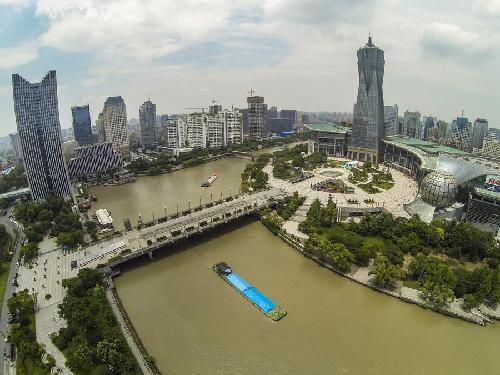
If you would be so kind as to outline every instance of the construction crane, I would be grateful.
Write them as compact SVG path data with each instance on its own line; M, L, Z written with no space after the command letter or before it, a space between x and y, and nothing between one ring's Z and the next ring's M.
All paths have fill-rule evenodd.
M184 109L193 110L200 110L201 108L203 114L206 108L207 109L206 107L202 106L200 107L189 107Z

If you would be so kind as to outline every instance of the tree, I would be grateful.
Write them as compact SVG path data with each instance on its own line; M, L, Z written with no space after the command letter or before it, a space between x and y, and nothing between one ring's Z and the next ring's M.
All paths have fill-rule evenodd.
M327 251L327 257L330 261L332 265L338 269L343 272L348 272L351 268L353 260L353 257L351 253L343 244L339 243L330 244Z
M374 282L378 285L384 287L393 287L397 279L401 277L402 273L400 269L389 262L388 258L381 253L377 253L372 270L368 273L371 275L375 275Z
M38 256L38 253L39 249L37 244L33 242L28 242L27 244L21 247L20 252L20 257L23 258L24 262L28 264L32 263Z
M463 304L465 308L465 309L469 310L476 307L477 305L477 301L474 295L472 294L465 294L463 300Z

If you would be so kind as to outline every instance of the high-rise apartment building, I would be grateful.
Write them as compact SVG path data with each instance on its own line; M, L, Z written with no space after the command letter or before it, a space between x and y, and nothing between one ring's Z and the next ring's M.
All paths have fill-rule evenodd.
M479 149L483 148L484 144L484 139L488 132L488 120L479 118L475 120L472 131L472 148L475 148Z
M187 116L187 146L194 147L207 148L205 147L216 148L224 147L230 144L240 144L243 140L243 133L242 114L238 109L224 110L220 109L216 112L212 113L192 113ZM178 127L175 131L172 126L171 134L173 138L175 133L179 134Z
M241 144L243 141L243 124L242 115L238 109L233 109L229 110L224 110L219 113L219 116L223 117L222 119L224 126L224 141L223 145L226 146L230 144Z
M173 149L178 148L183 148L186 146L187 128L187 117L183 115L175 115L168 118L165 126L166 138L166 146Z
M420 138L421 128L421 116L420 112L416 111L417 112L412 112L407 110L404 114L403 127L403 134L409 137L414 138Z
M208 116L206 113L192 113L187 116L187 146L194 148L207 148L207 138Z
M251 96L247 98L248 108L248 119L249 135L251 138L258 139L264 137L266 133L267 104L264 103L264 97L258 96Z
M384 109L383 96L384 56L384 52L373 44L371 36L365 46L357 51L359 82L357 100L354 110L351 143L349 147L349 157L353 159L365 161L380 162L382 154L381 140L384 136Z
M72 114L72 122L75 141L81 146L87 145L93 143L91 120L89 109L89 105L85 105L81 106L75 106L71 108Z
M20 138L18 133L13 133L9 134L11 145L14 157L17 160L22 160L23 156L22 155L22 150L21 145Z
M156 114L156 105L149 100L141 105L139 109L139 117L141 136L141 145L144 147L149 147L153 146L157 144L157 137Z
M384 106L384 116L385 128L384 132L386 136L398 134L398 107L396 103L394 106Z
M128 147L128 132L127 119L126 106L121 96L115 97L108 97L105 102L103 110L97 121L100 121L99 125L102 128L101 133L100 142L107 142L111 143L114 149L120 149Z
M41 82L31 83L16 73L12 75L14 106L18 131L20 139L26 173L33 200L45 199L51 194L62 196L70 195L69 181L63 157L61 142L61 129L59 120L56 71L50 71Z

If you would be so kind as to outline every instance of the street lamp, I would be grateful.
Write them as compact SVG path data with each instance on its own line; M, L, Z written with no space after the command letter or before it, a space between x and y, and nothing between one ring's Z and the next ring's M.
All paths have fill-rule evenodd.
M230 197L232 197L232 189L234 188L230 187Z

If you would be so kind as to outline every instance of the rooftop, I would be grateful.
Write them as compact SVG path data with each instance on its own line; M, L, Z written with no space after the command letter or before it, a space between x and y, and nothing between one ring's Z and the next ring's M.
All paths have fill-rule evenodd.
M450 147L418 139L395 136L386 136L384 142L404 149L418 156L422 162L422 168L430 170L444 170L453 174L461 183L481 175L491 173L497 174L500 169L500 164L482 159L476 155Z
M113 222L113 220L111 216L107 210L105 209L99 209L97 210L96 210L95 214L100 225L104 226L111 225Z
M479 195L492 199L493 199L500 202L500 192L497 192L485 189L486 188L477 187L476 189L475 187L475 192Z
M347 133L351 133L351 129L334 123L315 123L311 124L304 124L305 127L312 131L324 132L329 133L340 133L344 134Z

